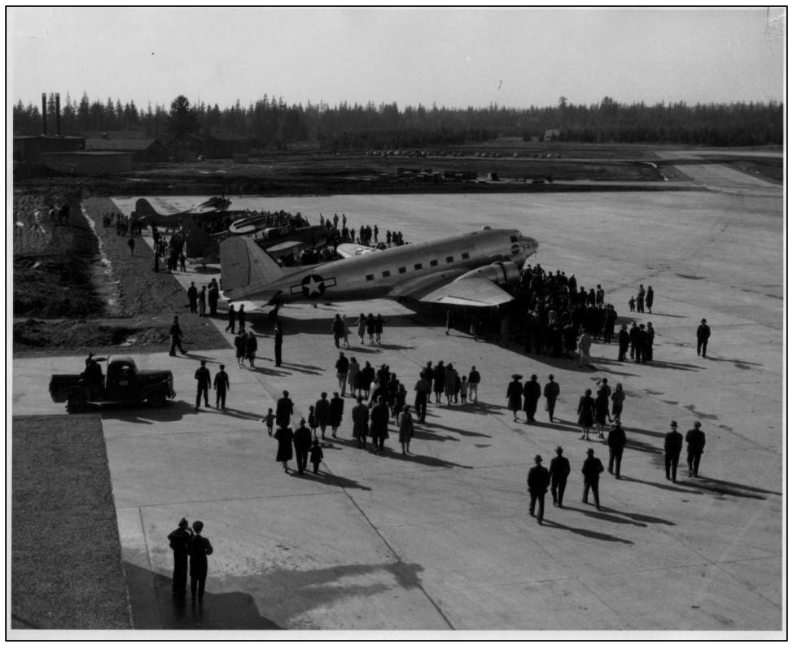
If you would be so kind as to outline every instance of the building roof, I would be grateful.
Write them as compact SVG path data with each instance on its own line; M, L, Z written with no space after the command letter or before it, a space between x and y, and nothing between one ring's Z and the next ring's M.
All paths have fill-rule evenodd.
M147 138L143 132L135 131L86 131L79 133L89 139L99 138L108 139L143 139Z
M96 151L100 150L109 151L141 151L146 150L155 145L163 146L157 139L106 139L101 138L97 139L86 139L86 151Z

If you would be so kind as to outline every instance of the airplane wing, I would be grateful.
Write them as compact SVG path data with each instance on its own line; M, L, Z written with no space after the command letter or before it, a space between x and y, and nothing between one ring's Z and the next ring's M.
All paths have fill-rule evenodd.
M367 246L350 243L346 243L337 245L337 253L344 258L346 258L363 255L367 253L375 252L377 249Z
M434 290L418 299L422 302L447 305L457 305L485 307L491 307L511 302L514 298L503 289L492 281L479 277L463 277Z

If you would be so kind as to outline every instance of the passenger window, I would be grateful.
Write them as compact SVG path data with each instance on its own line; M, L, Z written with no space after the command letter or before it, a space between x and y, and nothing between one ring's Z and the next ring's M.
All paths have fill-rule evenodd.
M470 258L469 253L466 252L462 254L462 259L465 260Z
M512 235L510 238L510 240L513 244L514 243L518 242L518 238L516 235Z
M448 256L446 259L446 263L452 263L454 260L453 256Z
M438 262L437 260L433 260L430 262L430 266L435 267L433 266L438 266Z
M406 267L399 267L398 271L400 275L406 273Z
M382 274L383 277L388 277L390 276L390 272L388 269L387 271L383 271Z
M374 280L374 275L366 275L366 281L370 281Z
M417 270L421 270L422 268L422 263L418 263L414 265L414 269Z

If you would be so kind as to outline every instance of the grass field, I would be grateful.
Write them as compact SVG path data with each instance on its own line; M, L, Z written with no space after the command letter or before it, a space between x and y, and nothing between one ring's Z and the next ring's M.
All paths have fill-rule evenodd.
M131 621L106 449L99 416L35 416L13 418L11 525L11 626L18 629L130 629Z

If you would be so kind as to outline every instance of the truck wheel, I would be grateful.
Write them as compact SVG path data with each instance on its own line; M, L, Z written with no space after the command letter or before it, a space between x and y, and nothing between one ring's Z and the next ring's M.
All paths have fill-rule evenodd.
M147 400L150 406L158 408L164 407L166 404L166 395L162 392L155 392L150 395Z
M87 405L87 401L86 396L82 393L74 393L68 397L67 404L67 409L68 413L79 413L85 410Z

